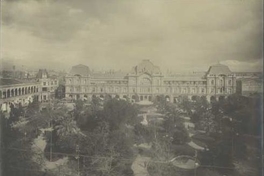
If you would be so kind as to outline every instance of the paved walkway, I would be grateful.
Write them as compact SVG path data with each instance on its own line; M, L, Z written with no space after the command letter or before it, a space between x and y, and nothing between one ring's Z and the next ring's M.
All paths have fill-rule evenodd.
M44 138L44 132L47 131L52 131L52 129L51 128L47 128L45 129L41 129L41 134L33 141L32 148L35 154L32 159L34 161L42 165L42 170L49 169L54 169L58 167L59 166L66 164L68 161L68 157L65 157L56 161L52 162L51 162L46 158L45 158L44 154L44 150L46 146L47 143L45 139Z
M149 176L148 169L147 171L147 166L148 162L152 159L150 157L146 157L139 154L138 154L136 158L132 164L131 167L132 171L133 169L134 175L135 176ZM143 121L142 119L141 124L146 125L147 127L148 123L147 116L149 113L154 113L149 111L145 112L147 113L139 114L139 116L143 116ZM150 147L152 146L146 143L142 143L138 145L135 144L134 146L137 147L148 149L152 148Z
M190 118L188 117L183 117L184 121L185 119L184 125L190 137L192 137L194 134L191 132L190 127L193 128L196 126L191 122L190 123ZM191 141L187 144L196 150L204 150L205 148L203 147L198 145L192 141Z

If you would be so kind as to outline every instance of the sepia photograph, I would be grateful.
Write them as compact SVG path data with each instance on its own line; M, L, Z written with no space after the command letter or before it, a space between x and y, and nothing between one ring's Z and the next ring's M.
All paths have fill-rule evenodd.
M263 0L37 0L1 0L0 21L0 176L260 176L264 175L263 129Z

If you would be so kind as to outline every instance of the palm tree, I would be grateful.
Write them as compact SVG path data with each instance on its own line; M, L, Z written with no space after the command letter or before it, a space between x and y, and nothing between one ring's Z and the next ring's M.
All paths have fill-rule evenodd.
M76 134L80 133L80 130L77 126L77 124L73 117L70 115L68 115L64 117L63 120L59 121L61 122L57 124L55 127L56 132L59 137L62 137L73 134Z

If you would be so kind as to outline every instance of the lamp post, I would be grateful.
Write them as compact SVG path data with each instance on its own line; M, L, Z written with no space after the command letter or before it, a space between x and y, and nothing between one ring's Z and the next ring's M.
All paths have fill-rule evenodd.
M80 175L79 168L79 157L80 159L79 153L80 151L78 143L76 146L76 157L75 157L78 161L78 169L77 167L78 171L77 169L77 175L79 176Z
M50 140L51 138L50 143L50 160L52 163L52 148L53 144L52 143L52 134L53 130L50 131L51 136Z
M197 150L195 150L195 157L194 155L195 161L195 168L194 173L195 171L195 176L196 176L197 166L198 168L199 164L197 161Z
M25 138L24 138L26 142L27 135L27 132L25 132L24 135Z
M232 142L231 146L232 144L231 148L232 147L231 149L232 153L232 158L234 156L233 151L233 142L234 136L233 135L234 131L234 127L233 120L232 118L229 118L230 121L232 126L232 132L231 130L232 134L232 141L230 142Z
M200 165L196 162L196 159L195 161L195 176L196 176L196 172L198 171L196 171L198 166Z

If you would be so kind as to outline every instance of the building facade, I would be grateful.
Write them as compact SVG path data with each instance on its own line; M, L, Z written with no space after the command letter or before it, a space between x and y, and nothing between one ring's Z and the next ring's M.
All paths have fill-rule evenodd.
M36 77L37 80L36 81L40 83L41 86L39 100L41 102L45 102L51 100L55 98L55 90L58 88L59 84L57 77L49 75L46 69L40 69L37 74Z
M158 98L163 95L168 101L175 102L182 96L186 96L190 98L198 96L204 96L209 100L225 97L236 92L236 76L227 66L220 64L211 66L207 72L197 74L181 75L164 75L158 67L148 60L144 60L133 68L129 73L115 72L99 73L91 72L88 66L80 65L73 66L70 72L65 76L65 97L71 99L79 99L90 100L95 96L104 97L109 96L113 97L128 98L133 101L139 99L140 101L147 100L151 101Z
M256 78L244 78L242 79L238 79L237 82L237 92L242 95L245 96L249 96L255 94L262 94L263 92L263 83L262 79Z
M263 94L263 73L261 72L236 72L237 82L237 93L238 93L244 96L250 96L256 94Z
M10 112L10 105L12 104L15 106L21 105L22 107L26 106L31 102L33 101L34 96L39 96L40 84L36 82L22 82L17 80L11 79L2 79L4 78L0 79L1 84L0 85L0 107L2 112Z

